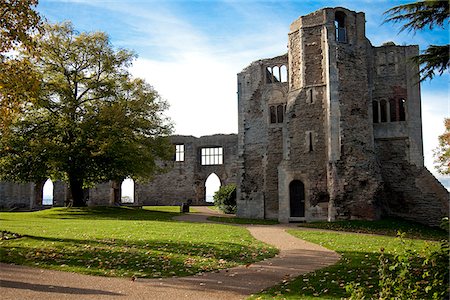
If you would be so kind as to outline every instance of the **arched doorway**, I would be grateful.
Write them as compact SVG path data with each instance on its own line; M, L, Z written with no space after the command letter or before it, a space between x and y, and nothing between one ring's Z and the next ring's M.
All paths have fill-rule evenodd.
M302 181L298 180L294 180L290 183L289 187L290 199L290 216L293 217L305 217L305 194L304 185Z
M205 191L206 189L205 197L205 201L208 203L214 203L214 201L213 197L215 192L218 191L221 186L221 183L219 178L215 173L211 173L208 177L205 182Z
M135 188L133 179L129 178L128 178L124 180L123 181L121 185L121 202L124 203L134 203L134 200Z
M53 205L53 193L54 187L53 182L49 179L47 179L43 187L43 194L42 201L42 205Z

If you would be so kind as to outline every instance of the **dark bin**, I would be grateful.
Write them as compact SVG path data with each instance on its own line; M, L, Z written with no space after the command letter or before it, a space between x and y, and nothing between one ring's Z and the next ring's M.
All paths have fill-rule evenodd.
M188 213L189 211L189 204L185 203L182 203L180 207L180 212L183 213Z

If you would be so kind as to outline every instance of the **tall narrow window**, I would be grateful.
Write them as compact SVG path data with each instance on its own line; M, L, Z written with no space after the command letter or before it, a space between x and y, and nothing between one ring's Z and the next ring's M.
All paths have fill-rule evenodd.
M277 122L279 123L283 123L284 121L284 105L278 105L277 108Z
M270 109L270 123L275 124L273 123L277 123L277 118L276 107L274 106L270 106L269 111Z
M274 66L272 69L273 76L273 80L275 80L272 82L278 82L282 81L279 79L281 79L280 68L278 66Z
M387 122L387 114L388 116L387 109L387 101L385 100L381 100L380 103L380 121L383 122Z
M373 109L372 107L373 111L373 122L375 123L379 123L379 112L378 101L373 101L372 103Z
M288 76L287 67L284 65L282 65L280 69L281 82L287 82L288 78Z
M313 150L313 136L312 132L308 132L309 146L309 152L312 152Z
M399 114L398 99L391 99L389 100L390 114L390 122L399 121Z
M279 104L277 105L273 105L269 106L270 122L271 124L282 123L284 122L285 106L284 104Z
M335 13L335 19L336 37L336 41L341 42L347 42L346 30L345 25L346 17L345 13L339 11Z
M271 67L266 67L266 83L273 83L273 72Z
M185 157L184 150L184 144L177 144L176 146L175 161L181 162L184 161Z
M204 165L219 165L223 164L223 148L221 147L213 147L211 148L202 148L201 151L201 164Z
M405 121L406 119L406 99L402 98L399 101L399 121Z

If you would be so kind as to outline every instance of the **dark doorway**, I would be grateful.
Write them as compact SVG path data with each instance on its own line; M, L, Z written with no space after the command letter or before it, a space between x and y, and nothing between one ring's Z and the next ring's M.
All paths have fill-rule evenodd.
M290 195L290 216L293 217L305 217L305 197L304 186L303 182L302 182L298 180L295 180L290 183L289 187Z

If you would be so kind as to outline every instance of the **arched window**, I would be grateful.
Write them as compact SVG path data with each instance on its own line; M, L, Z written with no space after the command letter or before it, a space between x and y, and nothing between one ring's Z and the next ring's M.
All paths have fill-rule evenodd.
M290 216L293 217L305 217L305 191L303 182L299 180L294 180L289 184L290 202Z
M280 69L281 82L287 82L288 78L288 76L287 67L284 65L282 65Z
M270 123L275 124L273 123L277 123L277 119L276 108L275 106L270 106Z
M221 183L219 178L215 173L211 173L208 177L205 182L205 201L209 203L213 203L214 201L213 197L216 191L218 191L221 186Z
M284 122L285 105L283 104L279 104L277 105L271 105L269 106L270 122L271 124L282 123Z
M53 182L49 179L47 179L43 187L43 191L42 204L45 205L53 205L54 198L53 195L54 187Z
M284 105L278 105L277 108L277 122L279 123L283 123L284 121Z
M124 180L121 185L121 202L124 203L134 203L135 186L134 183L133 179L129 178L128 178Z
M335 14L335 19L336 37L336 41L341 42L347 42L346 30L345 26L346 20L346 16L344 12L338 11Z
M274 66L272 69L273 77L273 82L280 82L280 68L278 66Z
M373 111L373 122L375 123L379 123L379 112L378 101L372 101Z
M387 119L388 114L387 112L388 108L387 105L387 101L385 100L381 100L380 103L380 120L381 122L385 122L389 121Z
M406 105L406 100L403 98L395 98L389 100L390 116L390 121L392 122L401 121L405 121L406 117L405 107Z

